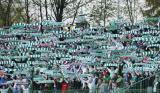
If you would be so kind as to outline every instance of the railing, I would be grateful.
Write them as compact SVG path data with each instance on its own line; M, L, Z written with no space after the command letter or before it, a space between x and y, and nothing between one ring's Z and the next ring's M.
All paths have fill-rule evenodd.
M0 93L100 93L99 90L92 90L86 89L88 90L80 89L75 89L77 90L73 89L72 91L72 89L64 90L46 90L48 89L44 90L46 89L42 90L35 90L31 92L29 89L24 90L20 89L22 90L7 89L3 89L5 90L0 90Z
M53 90L52 91L50 90L34 90L33 93L89 93L89 90L64 90L66 91L59 90L55 90L57 91ZM96 93L97 93L97 92L96 91Z
M57 91L51 90L53 91L49 90L34 90L34 92L32 93L125 93L123 89L118 89L115 91L110 91L100 92L98 89L94 90L82 90L78 89L80 90L76 89L78 90L68 90L64 91L58 90Z
M159 78L160 73L158 70L156 73L149 77L147 77L133 84L126 88L123 88L124 91L120 93L153 93L153 89L154 83L153 85L155 78L157 78L159 81L160 76ZM157 75L159 77L156 77ZM158 91L160 91L159 88Z
M107 88L105 92L102 92L98 89L91 90L89 89L75 89L61 90L49 90L45 89L41 90L35 90L31 91L30 89L24 89L26 90L20 89L16 90L12 88L8 89L10 88L6 89L2 90L1 88L0 93L126 93L124 89L123 88L114 90L108 90Z
M159 79L159 76L158 78L156 77L160 75L160 71L157 71L156 73L149 77L147 77L143 79L139 80L139 81L134 83L128 87L115 89L116 90L112 90L109 92L105 92L108 93L153 93L153 83L155 79L155 78ZM93 90L86 89L88 90L78 89L70 89L62 91L63 90L56 90L52 89L54 90L45 89L41 90L37 90L35 89L31 92L31 89L26 90L28 89L24 90L21 91L23 91L22 93L101 93L99 89L96 89L92 91ZM14 92L3 92L4 93L16 93ZM11 90L14 91L13 87ZM2 92L3 91L0 91L0 93ZM160 90L159 91L160 93Z
M139 89L133 89L129 88L127 89L123 89L123 88L110 91L106 92L101 92L98 90L93 90L95 91L89 90L79 90L81 89L73 90L72 89L70 90L71 89L63 91L61 90L35 90L32 92L29 91L31 90L26 90L16 91L16 92L13 90L9 92L8 90L5 90L6 91L4 92L4 89L3 91L1 90L0 89L0 93L149 93L153 93L153 89L152 91L153 88L151 87L149 88L144 88L146 89L142 88L144 89L137 88ZM160 91L159 89L157 93L160 93Z

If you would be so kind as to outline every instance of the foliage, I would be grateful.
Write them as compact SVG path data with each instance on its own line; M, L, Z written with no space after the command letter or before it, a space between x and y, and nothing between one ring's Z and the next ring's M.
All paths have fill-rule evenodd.
M145 10L144 9L143 15L149 17L159 17L160 15L160 1L158 0L146 0L146 4L148 8L149 6L149 9Z
M13 23L25 21L21 19L25 19L24 8L25 7L20 4L21 3L20 0L13 0L15 1L11 0L5 0L7 1L0 0L0 26L8 26L12 24Z

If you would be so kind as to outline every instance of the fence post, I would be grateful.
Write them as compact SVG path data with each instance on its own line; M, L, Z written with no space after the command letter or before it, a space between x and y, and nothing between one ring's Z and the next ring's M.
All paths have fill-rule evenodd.
M142 82L140 82L140 93L142 93Z

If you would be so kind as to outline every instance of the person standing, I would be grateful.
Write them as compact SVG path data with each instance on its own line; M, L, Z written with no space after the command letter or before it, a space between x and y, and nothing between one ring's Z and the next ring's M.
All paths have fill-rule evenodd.
M73 82L73 90L74 88L76 93L80 93L82 86L82 85L81 81L77 78L75 78Z
M103 80L103 81L99 87L99 92L97 93L109 93L109 86L107 81Z
M69 88L69 85L64 79L62 83L61 82L61 87L62 93L67 93L67 92Z
M98 78L94 75L93 74L90 78L89 76L88 85L89 89L89 93L95 93L96 89L96 78Z
M160 77L156 75L156 77L153 84L153 93L159 93L160 85L159 78Z
M5 85L4 85L1 90L1 93L8 93L8 87L7 89Z
M85 81L84 87L82 89L82 93L89 93L89 88L87 83Z
M15 83L14 86L13 93L21 93L21 88L19 84Z

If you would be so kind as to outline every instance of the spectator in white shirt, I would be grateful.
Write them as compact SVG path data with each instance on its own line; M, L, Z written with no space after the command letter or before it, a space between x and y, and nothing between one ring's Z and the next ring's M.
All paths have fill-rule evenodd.
M110 74L110 77L111 79L114 78L115 74L118 73L119 68L114 69L114 67L111 67L111 69L109 68L107 68Z

